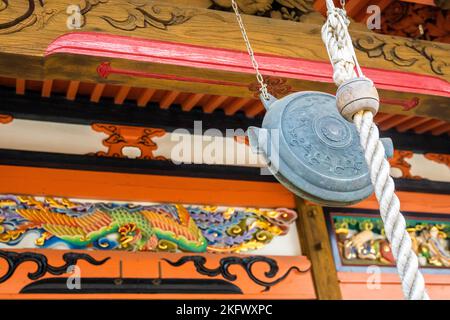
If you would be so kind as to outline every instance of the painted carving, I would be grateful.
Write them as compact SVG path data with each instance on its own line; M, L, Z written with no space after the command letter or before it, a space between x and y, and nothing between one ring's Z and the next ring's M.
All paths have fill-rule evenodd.
M431 153L427 153L423 155L425 158L435 162L437 163L444 164L448 167L450 168L450 155L448 154L441 154Z
M0 0L0 15L4 15L13 18L10 20L0 24L0 34L9 34L17 32L30 27L34 27L38 30L44 29L46 25L59 14L66 14L65 7L64 10L53 8L43 0L27 0L27 7L24 12L16 13L21 11L16 8L17 1ZM83 5L80 5L80 14L85 15L96 6L108 2L108 0L82 0Z
M392 168L396 168L400 170L402 175L398 178L419 179L423 179L419 176L413 176L410 171L411 169L411 164L406 161L405 159L409 159L413 157L413 152L411 151L398 150L394 150L394 154L392 158L389 159L389 162Z
M450 1L446 0L434 0L435 5L442 9L447 10L449 10L450 8Z
M381 29L376 31L383 34L387 34L417 39L441 42L450 43L450 15L448 10L444 10L428 5L415 4L401 1L394 1L384 10L381 19Z
M2 196L0 201L1 215L1 227L0 242L12 246L16 245L28 247L52 248L57 247L73 249L118 249L134 251L169 251L180 250L196 252L202 252L206 250L207 243L191 217L184 207L175 205L139 206L124 204L102 203L81 203L63 199L46 198L42 201L32 197L24 196Z
M6 115L0 114L0 124L5 124L10 123L13 119L13 117L9 115Z
M98 75L103 78L108 78L112 74L117 74L134 77L138 77L155 79L164 80L172 80L186 82L193 82L210 84L214 85L233 86L244 86L237 82L217 80L207 78L193 77L182 77L174 75L168 74L154 73L137 70L121 69L112 67L110 62L101 62L96 70Z
M333 231L335 235L340 256L343 265L394 265L394 259L392 254L390 245L387 240L384 231L383 224L380 218L367 215L352 215L332 213L332 217ZM450 220L423 220L412 218L407 220L407 229L412 239L413 249L418 256L420 265L424 267L450 267Z
M262 16L294 21L299 21L302 16L314 11L313 6L315 0L236 0L237 4L240 10L245 14ZM215 9L227 11L232 11L231 0L212 0L213 4L209 9Z
M401 106L403 111L407 111L411 110L415 108L419 105L420 99L417 97L415 97L409 100L398 99L390 98L382 98L380 99L380 103L385 104L396 105Z
M0 258L6 261L8 268L6 272L0 277L0 283L3 283L13 276L16 270L22 263L33 262L35 263L37 267L36 271L28 273L27 277L31 280L36 280L44 276L48 273L55 275L61 275L67 272L69 266L77 265L79 260L83 260L92 265L99 266L103 264L111 258L106 258L102 260L97 260L85 253L79 253L71 252L63 254L62 258L64 262L64 265L54 266L49 263L47 258L45 255L35 252L15 252L0 250Z
M225 210L219 210L215 207L193 207L189 209L190 214L202 231L209 244L208 249L209 252L231 253L259 249L272 240L275 236L284 235L288 232L290 224L294 222L297 217L296 211L285 209L270 210L252 209L239 209L229 208Z
M273 96L277 98L281 98L287 95L293 91L291 86L287 84L287 79L267 76L263 76L264 80L267 85L268 92ZM249 90L254 93L254 98L259 98L260 90L260 84L256 81L249 85Z
M388 43L376 36L365 36L360 38L356 38L354 41L355 48L366 53L370 58L382 57L386 60L403 67L410 67L419 62L425 60L432 72L439 75L444 75L448 73L449 63L442 58L446 56L446 50L443 48L435 44L426 44L422 42L406 39L398 40Z
M167 133L162 129L125 126L105 124L93 124L92 129L96 131L105 133L110 136L103 141L103 145L109 148L107 152L100 151L94 154L97 156L118 157L126 157L123 152L124 148L138 148L141 154L136 158L141 159L166 160L166 158L159 156L154 156L153 152L159 147L157 145L152 139L156 137L162 137Z
M210 268L206 266L207 260L204 256L185 256L176 261L171 261L168 259L162 259L171 265L177 267L181 266L189 262L193 262L198 273L212 277L220 275L225 279L231 281L235 281L237 278L236 274L230 272L229 268L234 265L239 265L244 269L251 280L257 284L264 287L263 293L269 291L271 287L285 280L293 270L300 272L307 272L308 270L300 270L297 266L293 266L288 269L285 274L284 274L272 282L268 282L260 279L253 273L252 266L256 263L261 262L266 264L269 266L269 270L264 273L267 278L273 278L277 276L279 269L277 262L273 259L267 257L261 256L235 257L226 257L221 259L218 267L214 268Z
M192 9L180 8L169 5L155 4L151 5L144 1L131 1L127 1L132 7L127 9L128 16L124 19L117 19L107 16L100 17L110 25L115 28L127 31L132 31L139 28L144 28L151 27L163 30L167 30L171 26L182 24L199 15L207 15L222 20L224 19L218 15L209 13L204 13L197 9Z
M191 252L237 252L261 248L276 236L286 234L296 215L294 211L286 209L269 210L257 209L237 209L229 208L221 209L205 206L188 206L167 204L145 205L108 203L102 202L75 202L67 199L43 198L24 196L5 195L0 197L0 248L38 248L112 250L174 252L182 251Z

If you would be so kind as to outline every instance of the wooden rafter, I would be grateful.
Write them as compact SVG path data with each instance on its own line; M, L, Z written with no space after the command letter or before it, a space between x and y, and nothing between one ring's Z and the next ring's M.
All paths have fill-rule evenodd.
M110 0L88 8L84 14L89 21L80 32L67 32L51 19L46 20L37 37L34 28L23 28L17 31L3 30L0 52L0 75L33 81L52 79L56 81L78 81L82 83L98 83L130 87L140 92L148 88L171 91L163 107L173 98L173 92L180 92L247 99L255 99L254 73L245 52L245 47L232 13L208 9L202 0L184 1L148 1L147 7L139 10L149 10L152 6L164 3L165 13L183 15L187 19L177 19L165 26L164 30L153 27L151 23L140 26L132 26L134 19L127 20L128 16L133 14L136 4ZM413 48L407 39L377 35L359 30L353 30L352 34L357 45L358 58L367 76L374 80L383 99L401 102L383 105L382 112L406 115L424 116L449 121L448 113L437 110L435 105L447 105L450 94L450 71L447 53L450 49L448 45L431 46L427 41L416 41ZM282 83L282 87L271 87L272 93L306 90L317 90L334 93L336 89L332 81L330 65L320 37L320 25L313 22L306 23L246 16L245 20L262 72L268 79L269 83ZM249 101L239 106L244 100L229 99L216 106L213 100L208 106L200 100L191 105L185 103L185 109L190 109L198 105L208 110L225 109L231 114L243 108L249 109ZM96 86L92 94L92 102L100 99L101 86ZM422 54L424 48L432 51L433 62ZM56 3L63 5L69 0L59 0L46 4L48 10ZM67 96L75 98L83 94L84 88L80 90ZM132 21L130 26L122 26L116 21ZM135 93L131 88L128 99L135 100ZM396 48L385 52L379 52L377 48ZM256 107L246 113L250 115L259 111ZM274 34L273 30L283 30L283 34ZM145 105L143 97L137 104ZM174 99L185 99L181 94ZM413 61L405 66L403 61ZM298 46L305 42L308 46Z

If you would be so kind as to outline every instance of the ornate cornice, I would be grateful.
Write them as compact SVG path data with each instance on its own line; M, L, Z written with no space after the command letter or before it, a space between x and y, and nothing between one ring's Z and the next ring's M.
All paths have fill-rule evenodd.
M101 260L97 260L88 254L82 253L70 252L63 254L62 259L65 263L62 265L54 266L48 262L48 258L43 254L35 252L19 252L0 250L0 258L5 260L8 266L7 270L0 278L0 283L5 282L13 276L16 270L21 264L29 262L34 262L37 267L36 271L28 273L28 278L32 280L36 280L43 277L48 273L54 275L61 275L67 273L69 266L77 265L79 260L83 260L91 265L100 266L111 258L106 258Z
M5 22L0 23L0 34L10 34L15 33L27 28L33 27L37 30L44 29L50 21L60 14L67 14L66 12L67 8L61 9L60 7L56 6L47 5L44 0L28 0L26 9L22 13L20 10L21 4L16 1L0 1L0 14L8 15L12 17ZM79 7L80 21L81 22L80 27L84 26L85 22L86 22L85 15L98 5L107 3L110 0L82 0L83 5Z
M443 9L427 5L415 4L402 1L395 1L382 11L380 30L374 30L380 33L431 41L450 43L450 15L448 10L444 10L444 1L439 1Z
M420 62L426 62L430 71L438 75L444 75L448 74L449 62L445 59L443 54L448 51L439 45L426 43L408 39L397 39L388 43L381 37L374 35L365 35L367 36L355 38L353 41L356 49L366 53L371 58L383 57L387 61L391 62L398 66L407 67L411 67Z
M264 288L263 292L269 291L271 287L285 280L293 270L301 273L307 272L309 269L302 270L296 266L291 267L282 275L270 282L261 279L253 272L253 265L256 263L265 263L270 269L264 274L268 278L273 278L277 276L279 271L279 267L276 260L263 256L258 256L238 257L234 256L222 258L216 268L210 268L206 266L207 260L204 256L184 256L176 261L172 261L168 259L162 259L172 266L179 267L189 262L193 263L196 269L199 274L214 277L220 275L225 279L231 281L237 280L237 275L232 273L229 269L234 265L240 265L245 271L251 280Z
M151 27L167 31L168 27L182 24L188 21L195 16L202 15L207 15L211 17L221 19L221 17L212 13L206 13L194 8L182 8L171 5L157 4L147 4L146 2L138 3L130 0L126 2L132 7L128 8L127 9L128 16L124 19L115 19L109 16L101 16L108 24L115 28L127 31L132 31L138 28L144 28Z
M242 0L237 0L238 8L245 14L260 16L293 21L300 21L302 16L314 11L313 5L315 0L258 0L254 1ZM211 0L213 4L209 8L224 11L232 11L231 0Z

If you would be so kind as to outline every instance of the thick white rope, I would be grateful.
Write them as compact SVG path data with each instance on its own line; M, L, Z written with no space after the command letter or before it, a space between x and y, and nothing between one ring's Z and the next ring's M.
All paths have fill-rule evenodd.
M397 269L401 280L404 297L411 300L428 300L429 296L426 291L424 279L419 269L418 259L412 248L412 242L410 236L406 230L406 222L400 210L400 202L395 193L395 185L393 180L390 176L390 163L386 160L384 147L379 138L379 131L373 119L374 115L369 111L360 111L354 115L353 120L360 135L360 141L365 153L365 158L369 167L371 179L380 208L380 214L384 224L385 232L387 238L391 244L392 252L397 264ZM327 0L328 18L322 29L322 38L326 46L334 71L333 78L338 87L344 82L357 77L364 77L359 67L348 30L349 21L344 10L335 7L332 0ZM355 72L355 66L358 73Z

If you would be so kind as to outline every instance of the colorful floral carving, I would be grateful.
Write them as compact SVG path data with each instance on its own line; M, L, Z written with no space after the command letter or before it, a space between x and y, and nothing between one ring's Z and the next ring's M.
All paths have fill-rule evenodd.
M255 209L236 209L232 208L220 209L213 207L189 206L166 204L147 205L123 204L99 202L77 202L66 199L44 198L25 196L4 195L0 197L0 248L48 248L146 251L227 252L236 252L261 248L275 236L286 234L296 215L294 211L286 209L269 210Z
M170 249L194 252L201 252L205 251L207 244L195 222L183 206L175 205L138 206L127 204L99 203L87 203L73 202L67 199L46 198L42 200L27 196L0 196L0 242L13 246L20 243L20 247L36 247L51 248L59 245L66 248L75 249L93 248L98 249L118 249L133 250L166 251L167 242L171 243Z
M332 214L333 230L336 238L341 260L343 265L394 265L394 259L392 254L390 245L385 236L382 222L380 218L367 215L356 215ZM420 265L424 267L450 267L450 219L443 221L437 221L414 219L407 219L407 229L412 239L413 249L418 255Z
M289 229L289 225L297 218L296 212L288 209L267 210L255 209L239 209L229 208L225 211L219 210L215 207L194 207L189 210L192 217L202 231L209 244L208 251L213 252L238 252L258 249L271 241L274 236L283 235L287 233Z

